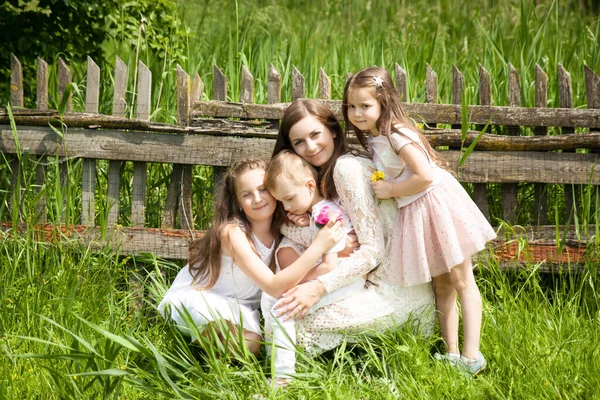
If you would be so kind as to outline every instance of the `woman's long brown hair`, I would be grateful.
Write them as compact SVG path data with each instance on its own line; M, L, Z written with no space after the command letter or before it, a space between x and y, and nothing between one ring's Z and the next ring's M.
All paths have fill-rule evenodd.
M240 176L251 170L262 169L266 171L268 163L261 159L248 159L233 164L226 174L219 186L213 202L214 206L214 211L211 225L203 237L192 241L189 246L188 266L194 282L200 284L202 289L209 289L215 285L221 272L221 260L222 254L221 231L229 224L242 224L249 242L253 243L251 235L251 227L250 222L242 211L237 199L235 185ZM279 243L280 237L279 229L285 218L277 206L271 226L271 232L275 240L275 249ZM274 257L270 266L271 270L275 271Z
M381 114L376 123L377 130L388 138L393 149L397 154L398 152L391 140L392 131L406 137L395 126L399 124L407 127L417 133L422 145L423 149L431 161L435 162L439 166L443 168L447 167L446 162L440 159L438 154L429 143L427 139L420 129L406 115L401 104L398 92L396 90L389 74L385 69L376 67L368 67L359 71L350 77L346 82L343 99L342 110L345 122L346 132L353 131L361 145L366 148L367 144L365 133L350 122L348 116L348 94L351 89L372 88L372 92L375 98L379 101L381 108ZM376 77L381 78L381 84L376 86Z
M297 99L291 103L284 113L281 122L279 131L272 156L273 157L283 150L287 149L294 151L289 137L291 128L301 120L308 116L312 116L328 129L334 137L334 148L331 158L322 166L317 168L319 171L319 185L322 196L326 199L334 199L338 197L333 177L333 174L336 162L339 157L347 153L351 153L361 156L366 156L366 154L351 150L348 143L346 135L335 115L328 106L319 101L310 99Z

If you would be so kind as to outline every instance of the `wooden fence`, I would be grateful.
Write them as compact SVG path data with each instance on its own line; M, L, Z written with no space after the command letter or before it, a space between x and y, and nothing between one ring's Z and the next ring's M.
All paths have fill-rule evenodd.
M227 102L227 77L214 65L213 101L201 101L204 85L197 73L192 80L178 65L177 72L177 125L150 122L152 74L143 63L139 61L134 88L136 118L125 117L128 67L117 57L114 71L113 112L111 116L98 114L100 68L88 57L85 103L87 112L71 113L71 99L63 116L48 108L48 65L41 59L37 59L37 110L23 109L23 78L19 60L11 54L11 103L19 141L14 140L7 111L0 109L0 148L4 153L15 154L25 151L38 157L55 156L83 159L82 182L69 182L82 186L81 226L69 228L67 233L98 245L109 243L124 253L152 252L159 256L171 258L186 258L190 236L198 232L193 231L194 209L192 202L192 165L212 165L216 181L234 161L248 157L269 157L273 147L277 123L288 104L281 103L281 75L271 64L268 75L268 104L254 104L254 77L243 67L239 102ZM559 255L556 251L556 227L548 225L544 183L564 184L566 202L572 201L571 185L600 185L600 173L596 172L600 140L600 79L589 67L584 65L588 109L573 109L571 77L560 65L557 79L561 108L547 108L548 77L540 67L536 65L535 108L521 107L521 92L518 72L510 65L508 77L508 105L492 106L491 76L483 67L479 67L479 105L468 105L469 123L482 127L487 124L506 127L506 135L484 134L459 170L458 164L462 151L476 139L479 132L471 129L464 141L460 131L464 77L457 67L453 68L452 104L438 104L437 73L427 65L426 81L426 103L404 103L407 114L426 124L426 133L433 146L446 146L449 150L441 151L442 156L458 174L460 181L474 183L474 200L489 219L487 183L502 183L503 219L512 224L516 218L518 183L534 183L536 226L522 228L522 234L529 239L531 253L514 254L514 241L497 241L496 253L502 260L547 259L548 268L560 261L580 262L588 237L575 231L560 232L567 245ZM172 163L173 167L159 227L148 227L146 221L147 163ZM108 234L96 226L95 186L98 159L109 160L107 188L103 188L109 201ZM120 164L133 161L130 227L115 227L119 214ZM331 82L324 70L320 69L318 96L341 118L341 100L331 100ZM71 80L71 71L60 57L57 65L58 93L61 98ZM292 99L305 97L304 77L295 67L292 72ZM401 98L407 98L406 72L396 64L396 84ZM19 173L19 162L17 156L11 160L12 173L11 183L14 189ZM68 129L64 135L58 135L48 124L59 119ZM45 221L46 205L42 194L38 203L41 224ZM36 187L43 188L46 175L40 162ZM547 127L560 127L563 134L548 136ZM533 127L534 136L521 136L521 127ZM43 226L40 232L47 235L50 230L67 228ZM588 128L589 132L575 134L573 128ZM589 236L594 234L593 226L588 228ZM451 128L437 128L438 124Z

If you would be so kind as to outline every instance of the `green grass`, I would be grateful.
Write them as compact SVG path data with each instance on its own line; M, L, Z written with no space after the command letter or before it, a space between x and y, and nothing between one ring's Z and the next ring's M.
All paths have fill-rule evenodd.
M430 355L440 347L439 331L431 338L416 336L407 329L393 330L355 345L347 344L314 360L300 357L300 377L285 393L271 391L264 381L271 371L267 359L249 357L232 364L215 349L203 352L156 315L155 306L166 285L159 271L166 271L170 279L181 265L146 256L135 259L118 257L109 251L94 252L70 242L40 243L30 234L4 237L0 245L1 280L0 301L1 354L0 361L0 397L9 399L36 398L214 398L247 398L256 392L272 398L479 398L596 398L600 382L600 311L596 289L600 281L592 268L578 274L540 275L534 264L521 271L499 271L497 265L481 265L477 277L484 301L482 349L489 362L488 370L476 379L466 379L452 369L433 361ZM128 287L129 275L134 266L146 268L146 302L141 311L132 310L132 294Z

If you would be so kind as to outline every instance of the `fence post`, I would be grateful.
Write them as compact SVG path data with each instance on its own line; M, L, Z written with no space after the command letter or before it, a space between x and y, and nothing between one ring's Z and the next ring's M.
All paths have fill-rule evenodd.
M534 183L534 217L537 225L547 225L547 196L546 191L547 185L540 183ZM547 107L547 83L548 79L547 75L537 63L536 65L535 92L535 107L539 108L543 108ZM547 127L543 127L537 126L534 131L535 136L543 136L547 135Z
M588 66L584 63L584 70L586 82L586 93L587 97L588 109L596 109L600 108L600 77L594 73L594 71ZM600 210L596 210L597 212L597 219L600 218ZM598 185L595 188L596 195L598 195Z
M48 65L44 60L37 56L36 65L37 63L36 90L36 108L39 110L48 110ZM46 197L43 192L40 196L39 192L43 190L45 181L45 165L47 158L44 156L37 156L36 175L36 189L39 195L39 199L36 205L36 209L37 221L44 224L47 220Z
M82 168L82 224L91 226L95 225L94 221L95 213L95 200L94 196L95 190L96 160L84 158ZM86 112L98 114L100 86L100 69L88 55L87 62L86 97Z
M10 100L11 107L24 107L24 101L23 78L22 67L20 62L16 56L12 53L10 53L11 73Z
M109 160L108 178L107 203L108 212L107 223L112 226L118 222L120 197L119 199L120 185L120 173L122 161ZM126 110L126 98L128 66L117 56L115 65L114 80L113 105L113 115L119 117L124 117Z
M426 103L434 104L438 104L438 78L437 73L433 70L429 64L426 64Z
M181 226L184 230L194 225L190 207L187 207L191 200L191 189L188 185L189 182L183 182L184 168L192 166L181 164L173 164L167 195L161 221L161 228L172 228L175 226L176 212L179 204L179 210L184 212L179 212ZM189 126L190 106L190 96L189 75L177 64L177 105L178 125L183 126ZM186 194L190 197L188 200Z
M322 67L321 66L319 72L318 94L317 98L327 100L331 99L331 80L327 75Z
M492 105L491 90L491 80L489 72L484 69L482 65L479 65L479 105ZM474 200L487 220L490 221L490 215L487 197L486 184L484 183L474 183ZM483 129L483 126L482 126L477 129Z
M572 85L570 73L563 68L562 64L558 64L558 71L559 99L561 108L573 108L572 93ZM573 184L565 184L564 189L566 214L567 219L573 210ZM561 127L561 134L569 134L574 132L574 127ZM562 152L573 152L566 150Z
M452 90L452 104L462 105L462 99L463 93L465 86L465 80L464 76L458 68L453 64L452 69L453 73ZM450 126L453 129L460 129L462 128L461 124L454 124Z
M147 162L133 162L133 178L132 189L131 212L131 222L132 226L144 226L145 220L145 207L147 179ZM151 88L152 76L150 71L142 61L139 61L139 73L138 78L139 82L137 96L137 107L136 118L147 121L150 119L151 107Z
M252 75L246 66L242 66L241 86L240 99L241 103L254 103L254 79Z
M61 215L61 222L65 223L68 211L66 205L70 202L68 202L70 180L68 170L68 160L66 157L61 160L57 157L59 164L59 174L61 187L64 194ZM58 59L57 75L58 79L58 98L59 104L62 103L67 87L72 82L72 74L68 66L61 56ZM67 100L65 112L71 112L72 108L72 91Z
M10 178L11 196L11 202L10 206L13 212L17 213L20 222L22 219L22 196L23 190L20 190L24 183L19 159L19 155L16 154L10 158L10 164L11 174ZM11 107L24 107L23 81L22 66L17 57L12 53L10 53L11 67L10 101Z
M223 101L227 101L227 79L217 65L214 65L213 68L214 77L213 86L214 96L214 100ZM226 173L227 168L222 166L213 166L213 199L216 194L220 183L223 179Z
M281 103L281 76L272 63L270 63L269 66L268 78L268 82L267 103L272 104ZM279 120L269 120L270 127L274 129L279 129Z
M398 93L401 102L408 102L407 89L407 77L406 72L400 65L396 63L395 66L395 77L396 89Z
M305 92L305 78L298 70L294 65L292 71L292 101L297 99L306 97Z
M502 185L502 197L503 219L510 224L515 224L516 220L518 203L517 200L517 194L518 190L517 183L508 183ZM508 105L511 107L521 107L520 81L518 71L514 68L512 64L509 64L508 89ZM520 136L520 126L507 126L507 136Z

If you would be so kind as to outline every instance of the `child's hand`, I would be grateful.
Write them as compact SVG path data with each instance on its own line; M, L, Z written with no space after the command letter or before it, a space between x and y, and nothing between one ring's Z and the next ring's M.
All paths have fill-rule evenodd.
M320 252L325 253L333 248L345 235L345 231L342 229L343 221L336 221L336 218L331 218L329 222L320 229L313 243L319 243L322 247Z
M381 200L388 199L392 197L393 197L392 191L393 187L392 188L392 183L384 181L379 181L375 182L370 182L376 197Z
M295 225L303 227L309 225L310 218L309 217L308 213L300 214L294 214L288 211L287 215L288 219L292 221Z
M354 230L353 230L347 234L346 241L346 247L338 253L338 257L345 258L345 257L349 257L352 253L360 248L360 244L358 240L358 238Z

